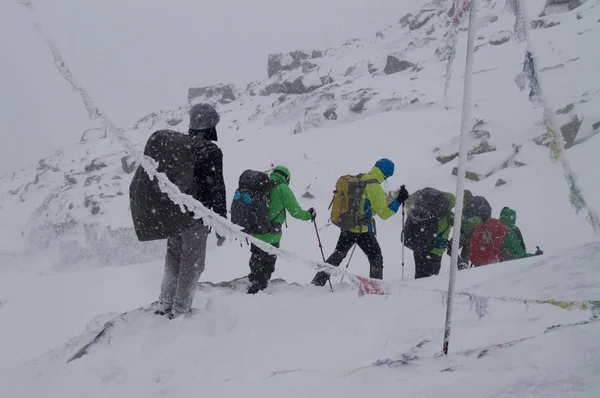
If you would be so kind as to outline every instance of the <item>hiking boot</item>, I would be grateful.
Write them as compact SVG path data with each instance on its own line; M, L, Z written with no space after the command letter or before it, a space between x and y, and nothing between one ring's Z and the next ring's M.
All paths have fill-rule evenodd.
M250 294L255 294L259 292L260 291L264 290L265 287L261 286L261 284L256 282L253 282L248 288L247 293Z
M194 308L189 309L189 310L182 312L171 310L167 315L170 321L181 316L187 318L199 312L199 310Z
M155 302L156 303L152 303L152 307L156 308L154 312L155 315L158 315L163 316L168 314L171 313L172 309L171 305L165 303Z
M325 285L329 279L330 276L324 271L319 271L315 276L312 281L311 283L314 285L319 286L321 287Z
M163 309L158 309L153 313L156 315L164 316L166 315L170 317L170 316L172 313L172 308L170 307Z

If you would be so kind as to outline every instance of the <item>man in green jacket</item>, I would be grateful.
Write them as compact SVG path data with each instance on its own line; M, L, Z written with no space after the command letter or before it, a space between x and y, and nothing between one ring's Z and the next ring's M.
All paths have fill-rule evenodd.
M499 220L503 223L505 227L506 235L503 242L501 254L501 261L509 261L533 256L537 254L527 253L524 241L521 232L518 227L515 226L517 214L512 208L504 207L501 212Z
M335 266L339 266L353 245L357 244L367 257L370 264L370 278L383 279L383 259L381 250L375 234L373 217L376 215L385 220L393 216L398 210L401 205L409 196L405 188L401 188L396 199L388 204L387 197L380 184L394 174L394 163L388 159L380 159L370 172L361 176L362 181L373 181L366 185L362 196L360 208L362 208L365 221L361 226L357 226L347 231L342 230L339 237L335 250L325 262ZM324 271L319 271L311 282L318 286L324 286L330 275Z
M274 227L272 232L267 234L260 234L252 235L256 238L279 248L279 246L282 235L282 225L285 221L287 211L293 217L300 220L307 221L313 220L316 216L316 212L313 207L307 211L303 210L298 203L296 198L289 186L291 175L289 170L283 166L276 166L270 174L270 179L273 184L270 193L268 215ZM266 288L273 272L274 272L277 256L269 254L260 249L256 245L251 245L251 255L249 264L251 272L248 277L251 284L248 289L248 294L254 294Z

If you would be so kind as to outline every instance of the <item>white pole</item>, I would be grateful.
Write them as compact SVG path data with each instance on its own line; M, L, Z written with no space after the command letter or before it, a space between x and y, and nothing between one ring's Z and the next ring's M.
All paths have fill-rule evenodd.
M473 69L474 47L476 32L475 24L477 11L477 0L471 0L469 20L466 60L461 128L457 180L455 213L452 244L450 273L447 303L447 308L443 348L444 354L448 355L449 338L450 338L454 291L455 286L462 214L463 210L464 186L468 147L467 148L468 134L472 125L472 79Z

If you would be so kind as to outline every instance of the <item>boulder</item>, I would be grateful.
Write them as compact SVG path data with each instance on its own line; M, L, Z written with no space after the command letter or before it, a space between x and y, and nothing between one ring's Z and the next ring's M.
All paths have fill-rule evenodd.
M121 160L122 169L124 173L129 174L133 173L136 169L137 165L137 163L131 156L127 155L122 157Z
M501 45L509 41L511 37L512 36L510 32L506 31L500 31L502 32L498 32L492 36L489 40L489 44L496 46Z
M495 186L495 187L499 187L503 185L506 185L507 183L508 182L501 178L500 178L496 181Z
M328 107L323 114L324 118L328 120L337 120L338 117L336 111L337 108L336 105L332 105Z
M236 99L234 92L234 84L218 84L218 85L203 87L192 87L188 89L188 101L192 101L195 99L203 96L207 99L214 99L219 102L224 103L228 103Z
M277 74L282 71L288 71L296 69L302 66L303 62L312 56L302 51L294 51L286 54L280 53L273 54L269 54L268 58L267 73L269 78ZM314 56L311 58L319 58ZM313 53L313 55L319 55Z
M381 39L385 38L384 34L380 31L377 31L376 34L376 38L380 38Z
M551 28L560 25L560 22L549 21L543 20L545 19L540 19L538 20L534 20L530 22L531 28L534 29Z
M303 128L301 122L298 121L295 126L293 132L293 134L301 134L303 132Z
M303 73L307 73L314 69L318 67L319 66L315 64L308 61L306 61L302 63L302 71Z
M356 101L352 102L349 107L350 111L354 113L362 113L365 109L365 105L369 100L371 98L361 98Z
M422 12L410 21L409 28L411 30L417 30L419 29L431 20L435 14L434 12Z
M269 95L278 93L282 92L282 84L280 83L271 83L265 87L260 91L260 95L263 96L269 96Z
M269 79L270 78L276 74L282 69L281 60L282 54L278 53L279 54L269 54L268 57L268 64L267 69Z
M88 164L84 166L84 170L87 174L93 171L97 171L106 167L108 166L102 161L98 158L95 158Z
M415 64L407 61L401 60L394 56L388 55L385 67L383 72L388 75L400 72L415 66Z
M596 122L592 125L594 131L598 130L599 128L600 130L600 121Z
M319 50L313 50L311 56L311 58L315 59L318 58L322 58L323 56L323 52Z
M410 13L407 14L399 20L398 24L400 24L402 28L406 27L406 26L410 25L410 24L414 18L414 15Z
M565 124L560 128L563 138L565 142L565 148L569 148L572 147L575 140L579 132L582 122L577 115L574 115L569 123Z

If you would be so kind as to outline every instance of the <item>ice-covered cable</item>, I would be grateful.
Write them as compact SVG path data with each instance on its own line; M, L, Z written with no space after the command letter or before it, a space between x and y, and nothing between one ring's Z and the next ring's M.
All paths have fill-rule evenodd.
M165 174L157 171L156 162L151 158L139 153L131 142L125 137L123 129L118 129L107 116L99 108L94 102L87 91L77 80L66 64L60 52L55 44L45 33L41 24L35 14L35 8L30 0L19 0L17 1L27 9L31 16L32 22L38 34L50 50L53 56L55 65L64 79L68 81L76 92L80 95L91 119L99 119L107 130L111 132L129 155L133 156L143 168L150 178L156 177L162 192L166 193L173 202L179 206L183 211L188 210L194 212L194 217L203 220L204 224L213 227L217 233L230 239L238 239L243 242L252 243L267 253L291 260L296 260L316 270L326 270L332 275L347 275L353 282L357 282L359 277L340 268L321 262L304 259L295 253L275 247L241 231L241 228L215 213L191 196L182 193L176 185L171 182Z

